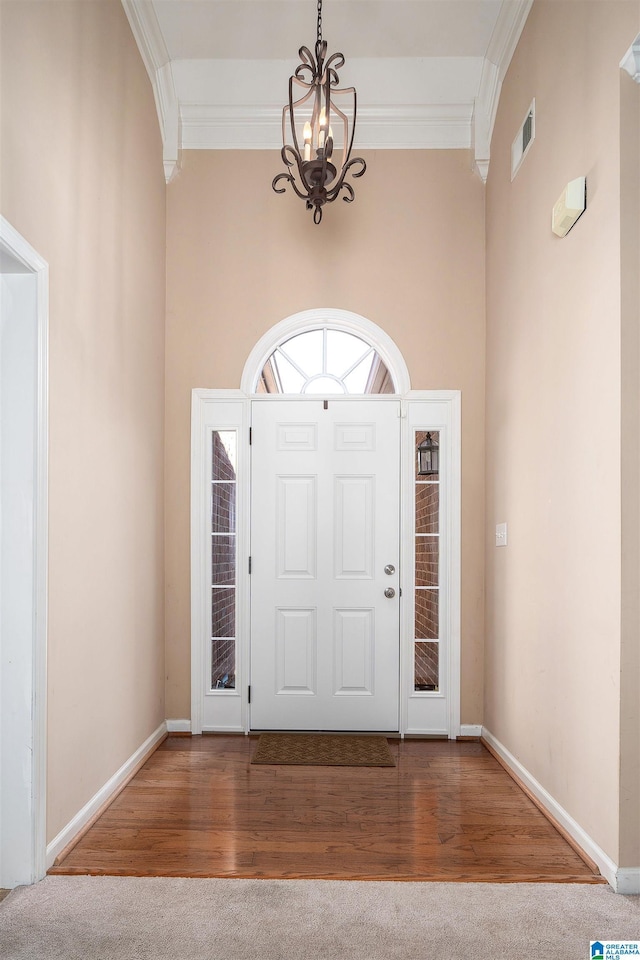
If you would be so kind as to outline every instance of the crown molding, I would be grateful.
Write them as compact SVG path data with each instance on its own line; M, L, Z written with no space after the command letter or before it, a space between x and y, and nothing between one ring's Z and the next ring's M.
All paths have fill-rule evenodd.
M639 34L625 55L620 63L620 67L625 70L634 81L640 84L640 34Z
M169 62L170 58L151 0L121 0L126 15L128 19L149 76L152 80L158 69Z
M478 96L475 101L472 128L472 139L476 170L485 183L487 178L490 158L490 145L503 81L523 30L534 0L508 0L502 4L483 66Z
M475 98L471 129L471 140L473 145L475 168L482 180L486 182L489 166L491 137L501 89L500 71L498 66L486 59L483 65L478 98Z
M163 163L166 181L169 183L179 166L180 148L180 125L179 110L170 58L151 0L120 0L128 20L142 59L151 82L163 144Z
M179 104L176 94L171 62L166 62L156 73L156 79L154 90L162 134L163 144L163 161L167 184L179 168L181 144L181 128Z
M368 102L359 99L355 149L469 149L474 100L482 72L482 58L460 58L352 59L347 83L367 92ZM181 146L186 149L281 149L282 110L286 93L286 79L296 67L295 62L266 60L254 61L231 60L221 61L175 60L172 67L179 104L182 133Z
M473 103L460 104L416 105L386 105L359 107L355 151L375 149L468 149L470 145L470 126ZM180 108L182 149L253 149L280 150L282 146L281 134L282 106L257 106L182 104Z
M397 105L364 107L358 108L357 149L470 149L470 126L474 103L469 101L455 104Z
M182 137L182 148L191 150L214 149L242 150L257 149L278 149L282 148L281 135L282 107L273 106L192 104L180 104L180 114Z
M384 83L384 92L389 94L389 102L359 106L356 149L472 149L476 169L485 182L490 160L490 144L502 83L534 0L504 0L484 61L475 58L406 60L400 77L391 61L383 61L386 70L381 74L379 61L354 61L354 72L361 87L368 88L358 73ZM268 93L277 71L280 78L279 62L261 61L261 103L246 102L245 82L254 88L242 62L171 61L151 0L121 0L151 82L163 143L163 161L167 183L179 167L181 149L279 149L282 107L273 103ZM209 102L226 89L243 102L229 103ZM452 82L454 103L444 103L442 95ZM427 88L431 102L423 104L413 102ZM373 97L378 93L375 83L371 90ZM402 79L407 88L403 96Z
M503 0L500 12L487 51L486 59L499 66L500 70L500 79L503 80L514 53L534 0Z

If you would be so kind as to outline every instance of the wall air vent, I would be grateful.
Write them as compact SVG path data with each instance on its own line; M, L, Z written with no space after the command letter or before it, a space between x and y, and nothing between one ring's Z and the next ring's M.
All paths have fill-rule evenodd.
M525 151L532 138L533 128L533 115L530 111L525 121L522 131L522 142L523 152Z
M535 138L535 98L531 104L514 140L511 149L511 180L513 180L516 174L529 150Z

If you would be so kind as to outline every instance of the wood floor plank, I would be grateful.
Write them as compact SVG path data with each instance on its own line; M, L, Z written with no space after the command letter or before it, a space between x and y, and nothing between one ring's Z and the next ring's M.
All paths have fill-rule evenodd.
M250 760L257 740L245 736L168 737L100 818L50 873L131 876L161 876L428 880L506 882L604 882L569 845L482 745L476 742L418 741L389 741L396 768L377 768L252 766Z

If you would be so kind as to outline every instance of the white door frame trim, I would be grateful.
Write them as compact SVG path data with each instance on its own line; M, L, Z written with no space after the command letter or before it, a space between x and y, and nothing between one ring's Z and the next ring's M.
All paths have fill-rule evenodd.
M240 390L217 390L195 389L192 396L191 471L191 734L207 731L249 733L248 705L250 617L248 560L250 520L250 482L248 433L251 404L261 399L249 397ZM412 613L406 603L401 606L401 649L400 734L428 732L454 739L460 734L460 514L461 475L460 470L460 391L412 391L403 399L402 503L403 529L411 531L414 475L413 466L412 419L417 420L432 406L436 417L434 427L448 432L449 438L447 459L442 463L449 476L443 494L444 524L447 528L446 559L442 587L447 593L448 603L442 606L450 612L442 628L446 630L448 656L443 666L448 678L446 711L436 729L420 729L420 711L437 698L432 695L409 694L409 676L413 667L406 643ZM238 536L237 553L238 587L236 636L238 660L236 690L214 692L220 716L212 726L203 722L203 691L206 671L203 637L207 636L210 597L201 585L205 582L211 538L206 536L208 528L208 505L204 480L209 458L208 443L211 429L228 429L236 427L247 440L240 445L238 471ZM405 596L410 596L413 582L412 538L405 534L402 547L404 559L401 584ZM222 420L217 410L225 411Z
M461 619L461 391L410 391L403 401L401 506L402 585L404 596L414 596L415 574L413 533L415 520L414 497L415 471L415 448L413 431L428 429L441 431L440 491L441 505L440 595L447 599L440 609L440 639L446 639L445 656L440 664L442 692L438 694L409 693L412 682L414 663L408 656L408 644L403 642L412 633L413 612L406 603L401 606L401 733L421 735L425 732L454 739L460 735ZM439 699L441 707L439 726L433 726L434 707ZM431 716L426 731L423 718L427 711ZM447 443L442 443L442 436L447 436Z
M32 675L26 679L30 695L32 757L31 772L31 837L27 847L31 853L30 862L23 865L23 876L19 883L30 883L41 879L46 874L46 760L48 559L48 336L49 314L49 277L48 264L5 218L0 215L0 256L7 256L20 264L24 273L34 275L36 290L36 391L34 434L35 468L33 481L34 517L32 540L33 574Z
M191 733L197 734L208 731L248 733L249 729L248 702L249 631L250 619L248 575L250 482L248 434L251 404L262 398L248 396L243 391L195 389L192 395L191 479ZM238 572L237 629L238 672L235 691L220 691L213 694L220 706L220 719L212 726L203 723L203 688L206 670L203 639L208 634L209 596L202 586L206 578L210 537L206 536L209 510L204 479L209 457L208 439L212 429L227 429L236 427L247 439L240 445L238 471L238 523L237 568ZM405 596L411 595L414 572L410 569L413 489L412 412L418 419L426 407L433 407L437 417L437 428L448 431L449 438L447 460L442 464L448 475L444 506L447 543L443 588L447 590L449 616L446 624L448 657L446 667L449 685L443 722L434 733L454 739L460 734L460 647L461 475L460 465L461 407L460 391L411 391L402 399L403 437L401 493L402 513L401 539L404 556L401 585ZM405 643L411 614L406 603L401 606L401 733L421 733L416 719L409 723L409 701L413 704L414 719L421 700L426 705L430 695L409 696L408 676L412 668ZM215 410L225 410L221 420Z
M250 615L248 562L250 525L249 520L250 490L249 435L250 399L240 390L193 389L192 396L191 442L191 733L195 735L214 729L221 733L248 732L248 706L247 701ZM205 722L203 693L207 664L203 639L210 634L211 594L202 588L211 569L210 509L208 477L211 430L236 429L244 440L238 443L236 561L238 571L236 609L236 646L238 659L235 690L217 691L214 695L220 707L217 725L213 729Z
M453 739L460 734L460 676L461 462L461 391L411 391L409 372L401 352L391 338L378 325L355 313L331 308L319 308L292 315L269 329L253 348L244 367L240 390L193 389L192 393L191 476L191 734L213 731L249 733L248 691L250 660L250 598L248 566L250 547L250 505L249 432L252 402L278 399L286 404L287 396L255 395L255 385L266 360L278 345L295 334L322 327L348 331L370 342L387 366L396 386L395 395L366 396L372 400L400 400L403 422L401 433L401 545L403 559L400 584L405 597L412 596L414 582L413 559L413 536L414 458L412 429L438 429L447 434L442 477L444 523L442 591L446 591L448 615L442 620L447 652L443 670L447 690L440 694L409 693L413 656L407 641L414 615L407 603L401 605L400 696L400 734L430 732ZM210 565L211 540L207 535L209 506L206 481L211 430L238 429L240 438L238 466L237 591L236 611L237 663L236 690L215 691L216 719L214 724L205 723L203 693L206 670L203 638L209 634L210 596L203 588ZM436 727L421 725L421 715L426 715L439 699L441 709Z

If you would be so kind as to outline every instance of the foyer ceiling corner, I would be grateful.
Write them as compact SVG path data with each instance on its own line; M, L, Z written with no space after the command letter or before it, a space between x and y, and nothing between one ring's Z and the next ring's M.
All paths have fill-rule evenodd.
M472 149L478 174L485 180L488 172L491 135L502 82L532 4L533 0L324 0L324 33L331 52L339 49L345 54L344 81L358 88L357 149ZM297 64L297 48L315 40L316 5L310 0L121 0L152 83L162 136L165 173L168 182L179 165L180 149L280 149L282 108L286 99L288 78Z

